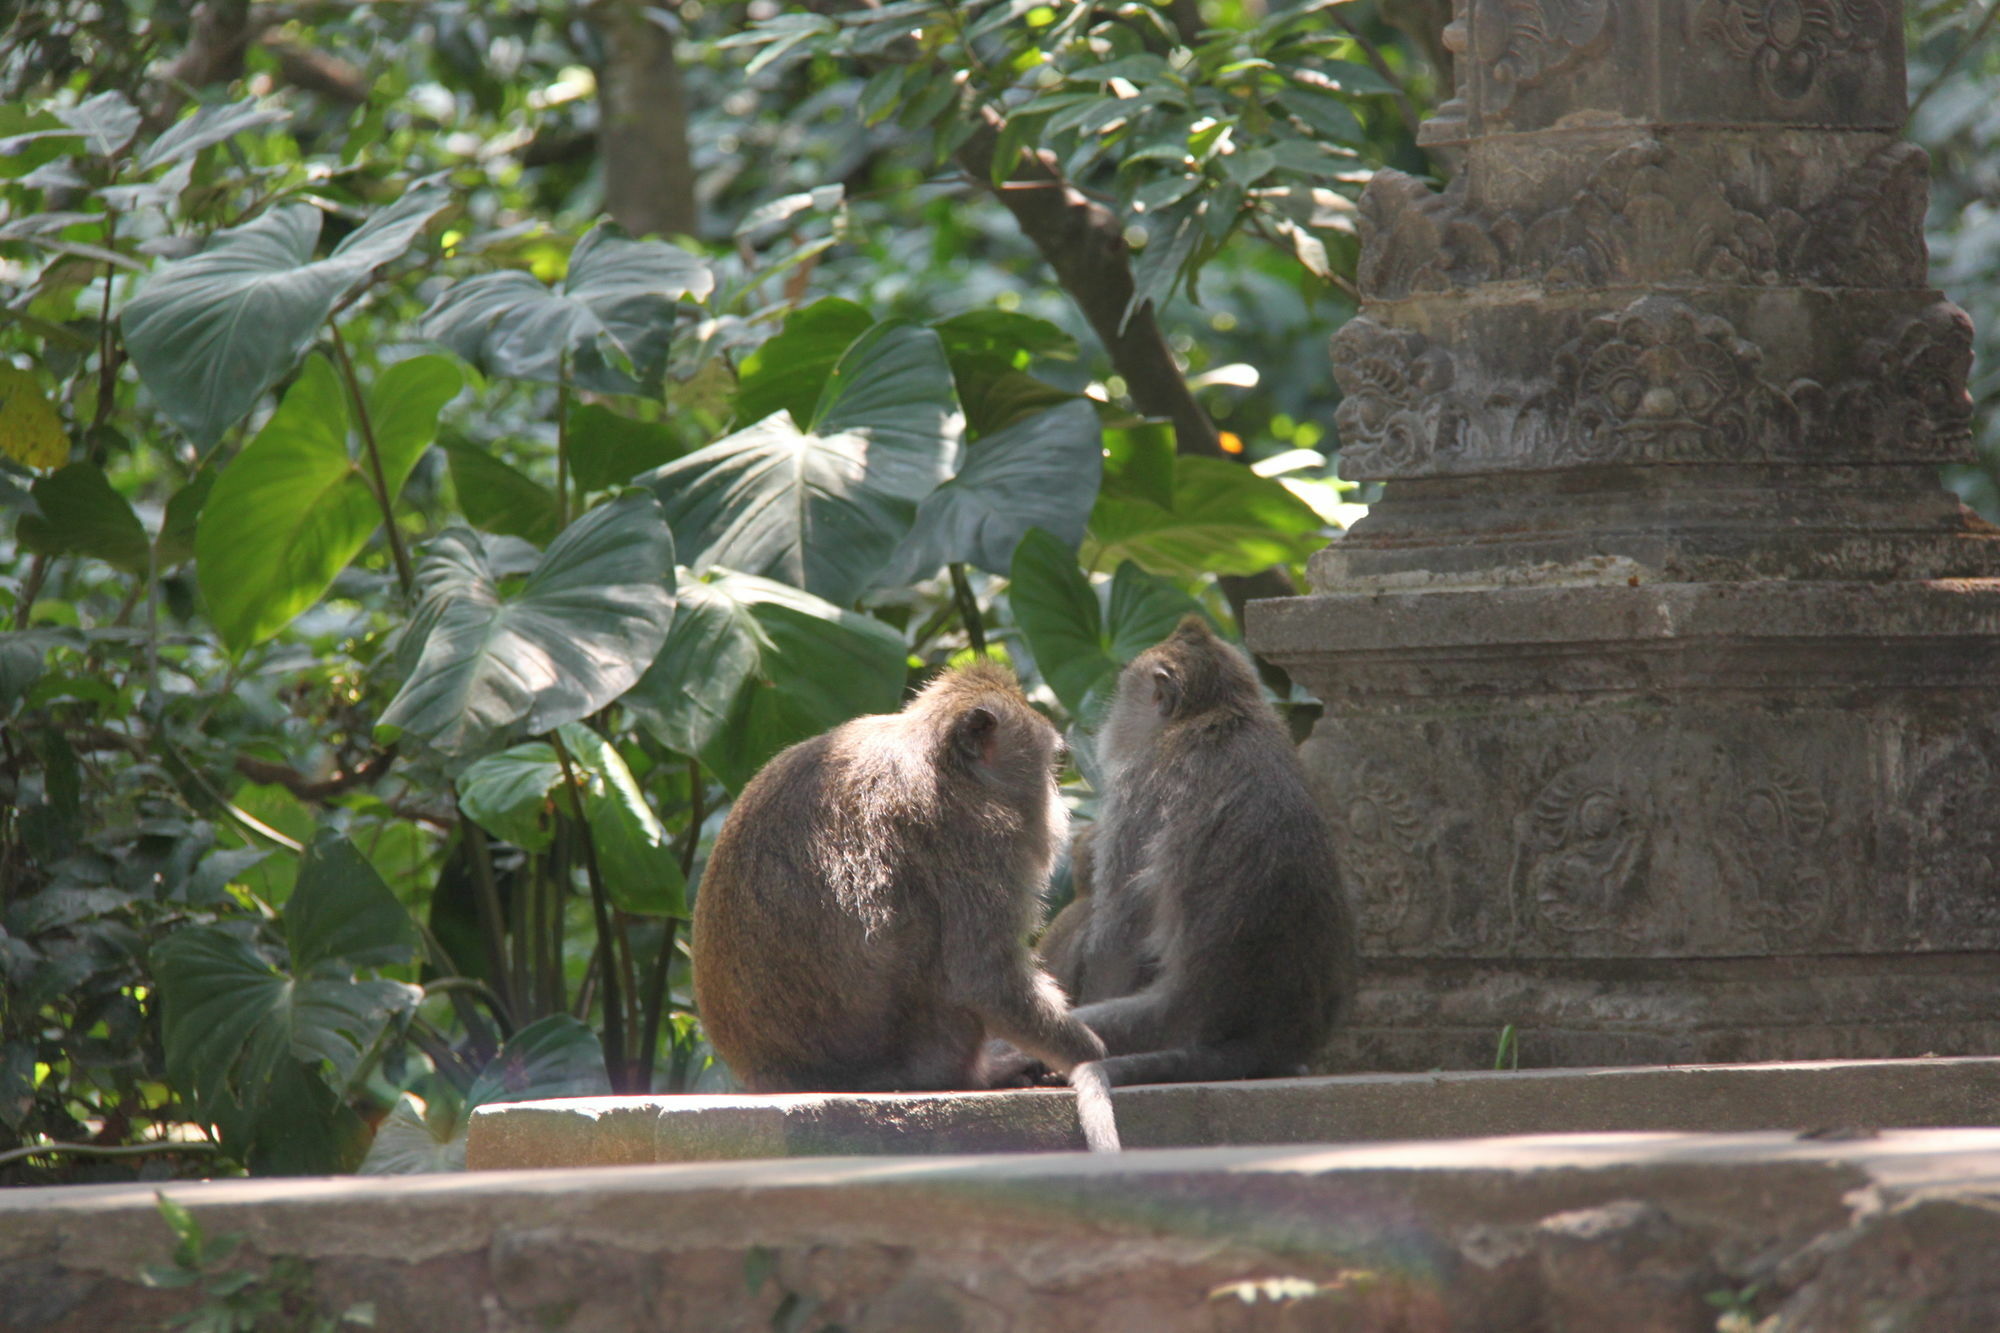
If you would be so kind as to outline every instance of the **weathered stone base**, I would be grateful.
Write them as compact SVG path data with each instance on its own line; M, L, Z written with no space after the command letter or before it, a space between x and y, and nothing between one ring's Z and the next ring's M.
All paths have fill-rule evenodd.
M1676 1065L1757 1061L1884 1060L1916 1056L1978 1056L2000 1051L2000 954L1699 960L1525 960L1506 962L1378 957L1367 962L1353 1020L1340 1030L1318 1064L1329 1071L1492 1069L1503 1029L1512 1024L1523 1067Z
M1410 1069L1490 1066L1501 1027L1515 1024L1530 1065L1985 1053L2000 1050L2000 581L1650 583L1635 577L1542 585L1321 595L1252 604L1248 638L1325 701L1325 712L1300 754L1327 812L1360 931L1365 993L1328 1069Z
M300 1264L289 1313L299 1324L368 1302L374 1327L390 1330L765 1330L773 1327L883 1331L1348 1329L1382 1333L1712 1333L1732 1303L1764 1333L1831 1333L1855 1329L1987 1333L2000 1324L2000 1131L1911 1131L1851 1142L1747 1136L1598 1135L1391 1145L912 1160L843 1160L165 1186L211 1238L241 1232L244 1244L216 1261L216 1272L262 1273L281 1256ZM164 1326L205 1299L201 1288L149 1289L137 1282L140 1265L166 1262L173 1244L148 1184L0 1191L0 1329L60 1333Z

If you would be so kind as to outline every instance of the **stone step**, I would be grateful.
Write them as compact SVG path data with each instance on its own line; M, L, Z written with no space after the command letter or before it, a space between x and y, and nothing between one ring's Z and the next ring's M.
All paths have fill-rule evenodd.
M1007 1330L1357 1329L1414 1332L1821 1333L1859 1328L1986 1333L2000 1326L2000 1130L1913 1130L1839 1142L1783 1134L1538 1136L1411 1143L887 1159L740 1162L381 1178L115 1185L0 1191L0 1333L163 1327L207 1300L201 1288L155 1289L139 1284L140 1265L167 1263L174 1244L154 1205L156 1187L189 1210L210 1241L238 1232L243 1243L211 1265L211 1277L264 1273L239 1299L284 1294L294 1315L342 1313L365 1301L381 1329L686 1329Z
M1113 1094L1120 1134L1128 1148L1438 1139L1500 1134L1626 1131L1713 1132L2000 1125L2000 1059L1983 1057L1343 1076L1125 1088ZM474 1169L578 1166L801 1156L1045 1151L1082 1147L1071 1093L1059 1088L982 1093L584 1098L488 1106L474 1113L466 1160Z

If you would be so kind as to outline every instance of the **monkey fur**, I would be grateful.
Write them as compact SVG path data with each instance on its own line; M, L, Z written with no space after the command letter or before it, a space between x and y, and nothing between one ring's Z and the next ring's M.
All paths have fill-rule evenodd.
M1006 668L982 661L937 677L899 713L858 718L778 754L743 790L719 834L696 896L692 939L695 997L712 1045L746 1088L756 1092L972 1089L1003 1077L984 1057L985 1039L995 1036L1064 1073L1105 1053L1099 1038L1072 1016L1057 984L1037 967L1027 943L1068 821L1053 778L1059 735L1028 703ZM1109 1118L1108 1091L1085 1114Z
M1098 818L1072 849L1077 898L1053 922L1041 941L1042 960L1077 1005L1076 1016L1100 1034L1111 1054L1087 1075L1115 1085L1300 1074L1327 1039L1352 997L1356 973L1354 928L1323 815L1309 793L1288 732L1262 698L1250 664L1192 615L1165 640L1126 666L1098 743L1105 788Z

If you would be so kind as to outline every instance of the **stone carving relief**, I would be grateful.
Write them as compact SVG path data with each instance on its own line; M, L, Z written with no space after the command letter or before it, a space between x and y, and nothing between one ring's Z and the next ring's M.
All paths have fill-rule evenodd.
M1810 95L1824 67L1876 48L1894 17L1879 0L1703 0L1690 14L1696 39L1720 38L1735 56L1751 62L1759 87L1783 101L1798 101Z
M1889 457L1900 455L1929 460L1971 458L1972 399L1967 387L1974 339L1970 317L1953 303L1941 300L1899 324L1886 335L1864 342L1855 373L1826 392L1813 385L1801 385L1798 397L1807 412L1815 438L1853 438Z
M1755 198L1757 183L1788 177L1766 160L1752 160L1717 182L1712 164L1681 160L1659 139L1647 138L1607 155L1570 199L1546 212L1469 208L1462 174L1443 194L1391 169L1379 172L1361 197L1359 213L1363 247L1358 276L1365 297L1382 300L1454 290L1486 281L1529 281L1551 290L1657 283L1768 286L1797 281L1824 286L1887 288L1923 285L1927 259L1922 228L1928 188L1928 157L1912 143L1892 142L1875 151L1821 199L1785 202Z
M1917 766L1895 805L1916 896L1916 920L1924 943L1934 947L1991 947L2000 927L2000 734L1991 726L1980 726Z
M1451 946L1452 927L1448 883L1440 854L1448 819L1399 775L1372 759L1341 775L1329 804L1341 877L1355 910L1360 943L1365 952L1392 953L1414 945L1429 953Z
M1474 0L1471 16L1474 56L1487 63L1489 82L1485 111L1504 112L1520 88L1532 87L1601 53L1607 44L1613 0Z
M1654 950L1690 947L1722 951L1839 946L1830 933L1836 895L1826 870L1833 813L1827 790L1770 755L1745 754L1714 738L1688 734L1651 744L1625 744L1595 751L1579 762L1547 761L1542 770L1555 769L1515 821L1510 887L1518 948L1572 952L1643 943Z
M1515 818L1515 851L1510 890L1517 933L1552 948L1585 941L1640 941L1650 921L1653 840L1651 802L1637 768L1620 752L1604 752L1561 769L1541 787L1528 809Z
M1393 328L1365 315L1352 319L1332 340L1332 360L1344 400L1336 413L1344 475L1357 479L1496 469L1707 461L1749 462L1943 460L1962 456L1969 447L1971 323L1960 309L1942 300L1863 344L1848 373L1828 385L1802 377L1781 385L1762 374L1763 353L1725 320L1671 296L1651 295L1589 321L1556 349L1548 378L1537 382L1508 382L1412 330Z
M1672 460L1737 460L1775 453L1799 438L1800 412L1787 392L1759 377L1760 349L1738 336L1727 321L1670 298L1649 295L1619 312L1590 320L1581 337L1556 352L1553 410L1567 425L1555 433L1562 461L1639 463Z
M1831 912L1832 891L1822 863L1827 859L1820 848L1832 818L1826 796L1796 771L1776 766L1751 778L1732 773L1720 793L1716 809L1721 835L1714 844L1720 883L1727 888L1737 927L1761 938L1766 948L1808 945L1822 939Z

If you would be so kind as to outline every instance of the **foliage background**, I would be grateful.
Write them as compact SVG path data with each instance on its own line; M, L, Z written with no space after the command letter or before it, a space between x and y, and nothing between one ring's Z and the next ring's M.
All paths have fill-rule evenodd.
M775 748L860 712L890 709L931 670L973 650L1008 656L1041 706L1082 740L1118 665L1194 608L1231 630L1242 599L1298 585L1305 556L1368 498L1339 482L1325 339L1352 311L1353 199L1377 164L1434 174L1410 131L1447 83L1443 0L1078 5L996 0L840 4L432 3L56 0L13 10L0 57L0 984L0 1181L452 1166L472 1105L531 1094L717 1085L690 1001L683 920L729 796ZM1912 135L1933 151L1936 277L1977 320L1980 462L1951 478L1971 503L2000 518L2000 169L1993 4L1911 5ZM1270 671L1273 698L1304 726L1315 707ZM1087 818L1089 748L1065 791Z

